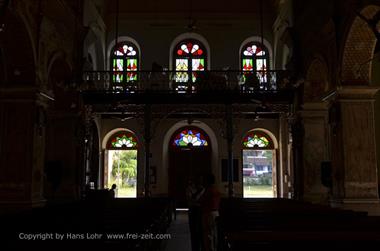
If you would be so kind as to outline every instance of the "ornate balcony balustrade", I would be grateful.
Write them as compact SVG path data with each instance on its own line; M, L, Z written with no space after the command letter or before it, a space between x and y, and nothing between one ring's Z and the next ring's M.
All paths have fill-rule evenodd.
M125 72L107 71L89 71L83 72L81 90L86 91L104 91L110 93L134 93L155 92L178 93L193 93L212 92L216 91L248 93L259 92L268 92L291 88L292 84L291 76L289 71L283 71L274 70L270 71L258 71L254 72L242 71L199 71L195 72L175 71L129 71Z

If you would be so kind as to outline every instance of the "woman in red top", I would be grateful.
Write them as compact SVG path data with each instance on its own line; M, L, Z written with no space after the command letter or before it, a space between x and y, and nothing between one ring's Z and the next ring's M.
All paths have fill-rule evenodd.
M214 175L210 174L210 175L206 177L206 189L204 193L200 199L202 214L203 240L204 248L205 251L212 251L216 250L217 239L216 224L215 220L219 215L220 193L215 184L215 179Z

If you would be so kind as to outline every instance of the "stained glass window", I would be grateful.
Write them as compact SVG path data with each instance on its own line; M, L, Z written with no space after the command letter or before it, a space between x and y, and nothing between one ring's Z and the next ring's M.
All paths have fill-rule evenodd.
M251 72L255 72L258 79L260 83L267 83L267 73L269 61L269 55L268 51L266 47L260 43L256 42L250 42L243 46L241 57L242 62L241 69L248 74Z
M177 84L176 90L179 92L186 92L189 82L194 83L197 78L197 72L204 71L206 67L207 55L205 48L199 41L190 39L192 40L185 40L181 42L175 47L174 52L174 62L176 74L175 75L175 80Z
M205 135L196 129L183 129L174 137L172 145L174 146L181 147L185 147L192 146L197 147L208 146L208 142L205 136Z
M123 148L123 149L127 148L132 149L136 149L137 147L137 141L134 135L133 134L129 132L123 131L124 132L119 132L112 136L108 143L107 147L108 149Z
M245 137L243 141L243 147L246 148L256 148L271 149L273 148L273 144L269 136L264 133L260 131L250 131Z
M127 83L132 83L138 79L137 71L139 70L139 65L138 60L139 54L137 48L134 44L127 42L121 42L114 47L111 58L112 70L113 72L112 77L112 81L115 86L120 85Z

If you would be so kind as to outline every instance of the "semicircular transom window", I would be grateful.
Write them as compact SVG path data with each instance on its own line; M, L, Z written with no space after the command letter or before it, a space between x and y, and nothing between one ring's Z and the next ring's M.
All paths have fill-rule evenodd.
M175 136L173 140L172 145L176 147L187 147L191 146L196 147L205 147L209 146L208 140L207 140L205 135L203 133L196 129L183 129L176 135Z
M270 137L266 134L262 132L256 131L250 131L244 138L243 142L243 146L244 148L261 149L273 149L273 143Z
M137 142L136 137L131 133L126 131L122 131L115 134L111 137L107 145L107 148L110 149L136 149L138 145Z

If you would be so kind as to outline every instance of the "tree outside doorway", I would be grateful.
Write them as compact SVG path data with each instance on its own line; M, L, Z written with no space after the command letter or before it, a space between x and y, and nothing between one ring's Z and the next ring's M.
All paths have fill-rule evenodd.
M111 188L112 184L116 184L117 186L116 197L136 197L137 189L136 191L137 183L137 150L109 150L109 158L108 165L109 163L108 172L108 188Z
M252 130L246 134L243 140L243 148L242 152L243 166L242 174L243 178L243 198L271 198L275 197L276 190L275 188L276 184L275 151L272 139L265 132L258 130Z
M114 183L117 187L115 194L116 197L124 197L137 198L137 177L138 173L137 168L137 164L138 146L136 138L130 131L120 131L111 136L108 142L105 161L104 180L104 187L110 189Z

